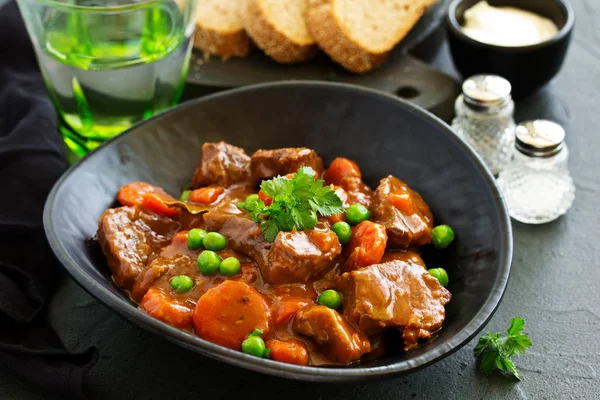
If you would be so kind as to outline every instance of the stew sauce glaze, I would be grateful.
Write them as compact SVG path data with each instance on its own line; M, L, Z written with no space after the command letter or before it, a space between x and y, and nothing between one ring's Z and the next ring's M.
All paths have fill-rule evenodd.
M385 177L375 191L363 183L359 167L350 160L338 158L324 171L323 162L313 150L303 148L260 150L250 157L241 149L223 142L204 144L202 151L202 159L192 180L193 188L215 187L208 212L196 215L162 206L160 202L176 200L161 189L145 183L133 182L122 187L117 197L122 207L106 210L100 220L97 236L116 284L130 296L144 312L170 325L221 345L240 350L242 342L253 329L261 329L272 359L302 365L344 365L359 361L363 357L381 356L386 353L380 342L380 334L387 329L396 329L403 333L403 347L408 350L440 328L445 318L445 306L451 295L427 270L418 252L420 246L430 243L433 218L423 199L400 180L392 176ZM351 240L343 247L329 226L345 219L344 214L321 218L313 231L280 232L273 243L266 242L258 225L237 204L258 191L261 180L295 173L301 166L310 166L335 190L346 207L357 202L371 209L372 219L354 227ZM219 232L227 238L227 247L218 253L221 258L235 257L241 262L241 272L232 277L219 275L204 276L199 272L196 259L202 250L190 250L187 245L187 232L194 227ZM338 290L343 295L343 305L338 311L317 304L318 295L328 289ZM177 293L168 282L177 275L188 275L194 282L193 289L184 293Z

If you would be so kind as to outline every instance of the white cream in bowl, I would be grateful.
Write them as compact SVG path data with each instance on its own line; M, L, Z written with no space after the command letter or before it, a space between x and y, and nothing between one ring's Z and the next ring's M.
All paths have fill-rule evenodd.
M485 1L481 1L465 11L462 29L466 35L477 41L493 45L508 47L520 47L538 44L548 40L555 36L559 30L555 23L549 19L532 12L510 7L492 7Z

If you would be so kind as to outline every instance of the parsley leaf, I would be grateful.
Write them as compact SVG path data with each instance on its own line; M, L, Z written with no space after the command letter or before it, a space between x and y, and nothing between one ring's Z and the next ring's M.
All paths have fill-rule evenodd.
M263 201L261 199L256 201L246 202L238 204L238 207L244 210L249 212L252 218L256 222L262 222L261 215L265 213L267 209Z
M262 192L274 200L268 208L261 200L241 203L237 206L250 213L253 220L261 225L261 229L264 237L268 242L273 242L280 231L291 231L295 228L299 230L314 229L317 222L317 213L327 217L344 211L342 200L329 186L324 186L324 182L315 178L315 172L309 167L301 167L292 179L279 176L273 179L262 182L261 187Z
M525 354L527 348L533 345L529 337L525 334L520 333L524 328L524 320L519 317L512 319L511 326L508 330L508 336L505 340L503 344L504 352L510 357L514 355L520 355Z
M474 350L475 355L476 357L482 354L485 349L493 343L494 343L500 338L501 334L497 333L489 332L489 333L485 335L480 338L478 343Z
M524 328L525 321L520 316L512 319L510 328L507 330L508 336L502 338L502 334L497 332L490 332L480 338L474 350L475 357L482 356L480 366L481 371L488 376L496 368L504 372L508 372L520 380L519 374L514 364L510 359L512 356L525 354L527 348L533 345L527 334L521 333Z
M276 235L278 234L280 230L278 225L276 221L274 220L266 220L268 221L264 221L261 225L261 230L266 241L270 242L272 243L275 239Z

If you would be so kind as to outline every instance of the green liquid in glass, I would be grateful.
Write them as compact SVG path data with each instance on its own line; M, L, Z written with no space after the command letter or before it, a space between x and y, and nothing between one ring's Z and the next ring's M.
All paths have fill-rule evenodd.
M190 41L185 32L183 13L174 2L166 1L149 8L134 10L118 14L68 13L50 10L46 16L44 40L38 58L52 99L59 113L61 121L61 132L69 149L79 158L135 123L176 104L181 95L187 71Z

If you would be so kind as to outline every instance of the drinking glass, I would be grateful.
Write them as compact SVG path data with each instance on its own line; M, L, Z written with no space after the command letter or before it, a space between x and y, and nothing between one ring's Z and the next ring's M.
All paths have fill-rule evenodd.
M34 46L38 61L51 98L59 114L61 133L67 146L75 156L81 157L135 123L176 104L182 93L188 68L194 24L196 0L17 0Z

